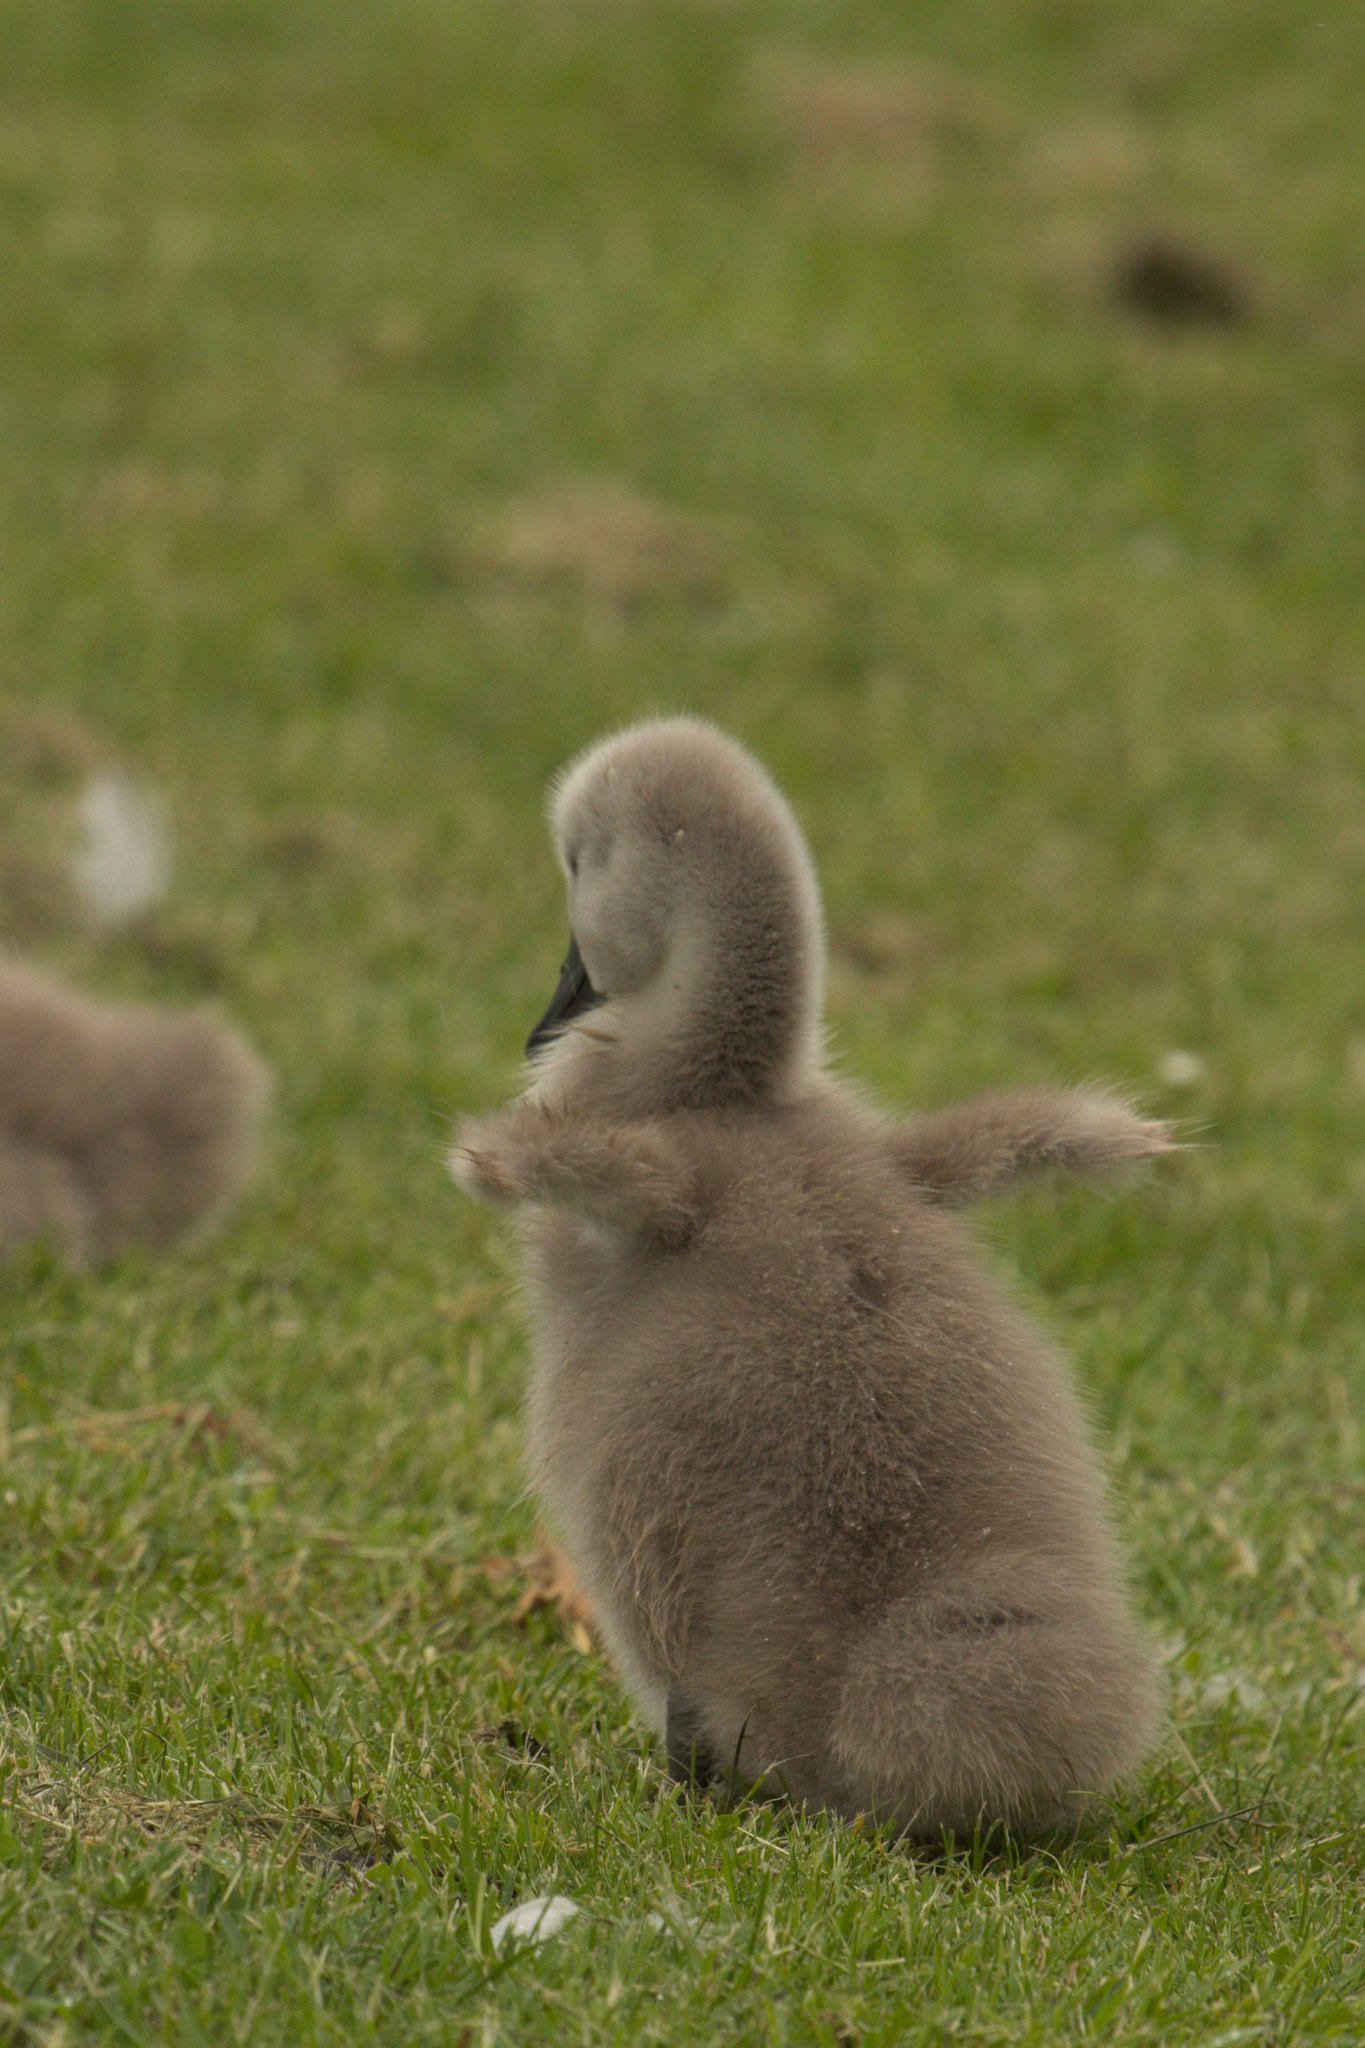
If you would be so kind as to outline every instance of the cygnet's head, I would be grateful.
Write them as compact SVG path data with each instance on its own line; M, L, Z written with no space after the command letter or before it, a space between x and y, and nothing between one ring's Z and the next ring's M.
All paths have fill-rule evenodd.
M552 789L548 818L567 889L572 944L554 1001L529 1041L538 1097L577 1103L587 1094L598 1108L621 1115L788 1100L805 1091L819 1063L824 948L818 887L804 841L787 804L765 772L741 746L704 720L647 719L598 743L569 765Z

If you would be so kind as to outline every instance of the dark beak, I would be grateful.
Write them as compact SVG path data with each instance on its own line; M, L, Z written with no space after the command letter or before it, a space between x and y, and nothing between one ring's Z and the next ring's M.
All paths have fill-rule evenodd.
M576 941L571 935L569 951L560 971L559 981L549 1006L528 1039L525 1050L528 1058L533 1058L561 1033L571 1019L601 1002L604 998L591 984Z

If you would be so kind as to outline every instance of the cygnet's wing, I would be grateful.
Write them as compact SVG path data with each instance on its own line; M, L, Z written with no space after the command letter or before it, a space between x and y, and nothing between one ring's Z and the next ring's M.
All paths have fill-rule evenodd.
M1121 1098L1101 1091L1032 1089L989 1094L899 1125L890 1135L889 1148L897 1166L927 1201L953 1206L1007 1192L1021 1182L1053 1171L1085 1179L1101 1179L1118 1174L1141 1160L1180 1148L1169 1124L1140 1118Z
M598 1124L566 1118L532 1101L460 1125L448 1160L453 1177L473 1197L509 1205L526 1204L553 1207L627 1238L670 1249L684 1243L700 1221L701 1199L695 1171L686 1156L658 1125L648 1123Z

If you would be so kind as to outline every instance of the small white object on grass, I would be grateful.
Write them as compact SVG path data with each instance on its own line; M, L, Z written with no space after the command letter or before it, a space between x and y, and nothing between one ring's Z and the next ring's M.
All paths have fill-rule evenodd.
M170 880L170 837L163 804L153 793L144 791L116 771L92 776L81 798L78 810L86 841L72 861L74 880L90 918L97 924L111 929L126 925L164 897Z
M547 1895L530 1899L501 1916L491 1927L491 1938L494 1949L499 1950L507 1939L533 1946L537 1946L553 1937L579 1912L579 1907L571 1898L561 1895Z
M1158 1078L1163 1084L1173 1087L1189 1087L1197 1084L1204 1079L1207 1071L1205 1062L1199 1054L1188 1050L1174 1049L1162 1055L1157 1068Z

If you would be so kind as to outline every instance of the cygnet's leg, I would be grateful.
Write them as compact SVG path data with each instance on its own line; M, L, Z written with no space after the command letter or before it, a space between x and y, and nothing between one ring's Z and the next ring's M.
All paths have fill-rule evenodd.
M1056 1170L1084 1178L1102 1178L1119 1172L1145 1158L1180 1148L1168 1123L1138 1117L1121 1098L1101 1091L1037 1089L989 1094L899 1125L889 1141L897 1166L927 1200L950 1206L993 1196L1026 1179Z
M722 1774L719 1761L702 1731L700 1712L682 1691L673 1689L667 1699L665 1742L669 1776L676 1783L691 1791L700 1791L719 1780Z
M529 1203L562 1208L627 1237L673 1248L686 1240L700 1219L695 1175L688 1161L650 1124L607 1126L580 1123L531 1104L461 1124L449 1157L450 1171L471 1196L506 1204Z

